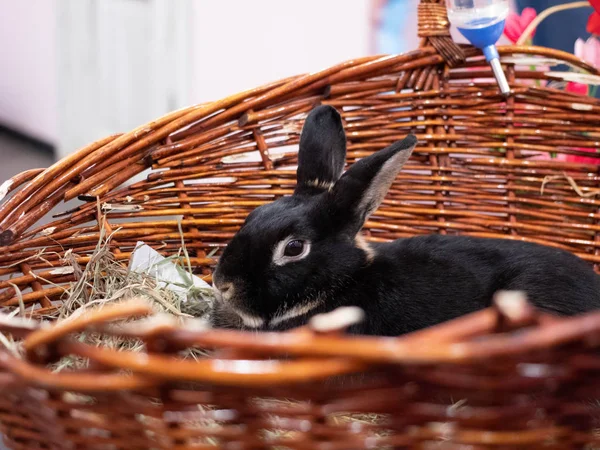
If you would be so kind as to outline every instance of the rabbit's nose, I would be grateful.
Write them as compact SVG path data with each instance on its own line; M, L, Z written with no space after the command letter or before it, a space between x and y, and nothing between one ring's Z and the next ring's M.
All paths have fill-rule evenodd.
M233 283L229 282L214 282L214 286L219 295L221 296L223 300L227 301L231 299L232 295L233 295L234 289Z

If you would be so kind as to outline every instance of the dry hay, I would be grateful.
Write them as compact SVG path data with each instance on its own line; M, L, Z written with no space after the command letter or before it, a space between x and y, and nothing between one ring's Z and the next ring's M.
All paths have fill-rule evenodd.
M184 283L186 296L184 300L174 291L165 286L161 286L158 280L147 273L133 271L117 260L111 250L111 241L115 231L108 235L105 227L101 225L99 240L86 266L82 268L77 261L77 256L71 249L66 252L62 261L64 269L75 275L76 279L65 292L61 300L55 303L54 308L37 317L37 322L43 323L69 321L83 314L102 308L107 305L135 299L140 299L150 304L156 316L166 316L181 323L191 318L204 318L208 313L213 296L212 289L200 288L193 285L189 258L183 241L177 254L167 258L161 263L180 265ZM94 332L82 332L75 337L80 341L95 346L132 351L143 351L145 347L142 341L122 338L114 335ZM66 357L51 366L54 371L85 367L88 362L78 357ZM13 340L12 336L0 333L0 343L14 355L22 357L22 342ZM31 319L25 315L24 307L7 314L7 318L22 319ZM194 356L198 354L197 350L191 349L183 353L184 357ZM114 325L126 324L123 320Z
M191 267L185 245L182 238L182 246L177 254L165 259L164 264L172 263L181 265L185 268L189 268L189 277L186 281L187 301L181 301L178 295L172 290L158 285L158 281L149 274L132 271L116 260L110 248L110 243L114 232L108 236L102 227L99 241L86 267L82 270L70 250L65 254L65 262L73 267L78 279L66 293L66 297L62 300L55 311L50 317L60 320L80 314L91 308L101 307L107 304L127 300L133 298L142 298L148 301L157 312L162 312L181 317L203 317L208 311L210 302L214 298L210 289L199 289L193 286L191 279Z

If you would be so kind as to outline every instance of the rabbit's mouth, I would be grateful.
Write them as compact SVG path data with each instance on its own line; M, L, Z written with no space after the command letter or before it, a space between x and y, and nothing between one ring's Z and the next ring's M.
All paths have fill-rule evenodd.
M251 312L239 305L240 302L236 301L234 295L234 289L233 285L229 286L226 285L224 290L222 285L218 289L213 283L213 289L215 297L215 301L218 303L220 308L226 309L231 313L235 314L241 321L245 327L255 329L263 327L266 321L262 318Z

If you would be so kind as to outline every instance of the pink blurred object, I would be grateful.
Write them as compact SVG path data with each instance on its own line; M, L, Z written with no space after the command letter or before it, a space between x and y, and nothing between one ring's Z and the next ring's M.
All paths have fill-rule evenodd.
M572 82L568 82L565 89L568 93L569 92L581 95L587 95L588 93L588 85L581 83Z
M598 158L572 155L563 155L564 157L563 161L570 162L588 164L596 164L596 165L600 164L600 154ZM595 148L577 148L576 150L589 153L598 153Z
M597 68L600 68L600 41L596 37L592 36L585 41L579 37L576 41L575 44L574 52L576 56Z
M512 43L516 43L519 38L520 38L527 27L537 16L535 9L528 7L523 9L521 15L514 12L510 12L506 19L505 25L504 34ZM535 30L529 35L531 40L535 34Z
M534 155L527 158L528 160L557 161L567 161L567 155L559 153L552 157L550 153L540 153L532 151L523 150L522 153L524 155Z

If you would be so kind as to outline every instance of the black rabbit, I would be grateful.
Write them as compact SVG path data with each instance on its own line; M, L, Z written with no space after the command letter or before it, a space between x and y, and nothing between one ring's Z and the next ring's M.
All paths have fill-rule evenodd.
M600 278L585 261L565 251L526 242L458 236L431 235L397 240L389 243L367 244L359 233L367 218L378 208L399 171L408 159L417 142L413 135L356 162L342 176L346 155L346 141L340 114L330 106L318 106L308 115L300 139L297 184L294 194L254 209L223 252L213 278L217 297L211 315L212 326L264 330L283 330L306 324L312 316L343 306L358 306L364 311L364 320L348 330L355 333L381 335L398 335L433 325L490 306L495 291L504 290L523 290L531 302L538 307L558 314L569 315L596 309L600 304Z

